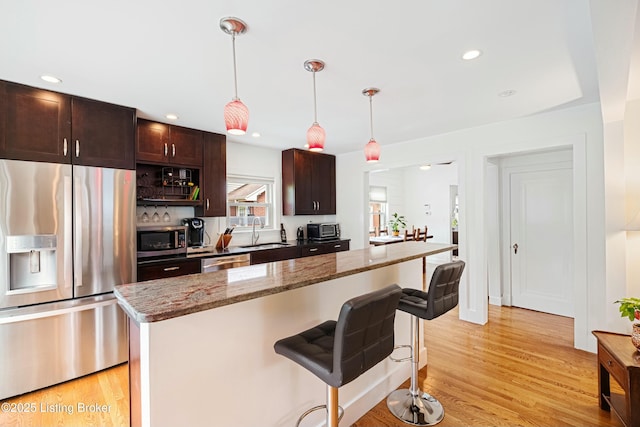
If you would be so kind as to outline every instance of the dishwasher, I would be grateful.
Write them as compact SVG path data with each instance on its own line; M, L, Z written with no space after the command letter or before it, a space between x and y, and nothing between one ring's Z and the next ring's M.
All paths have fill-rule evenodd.
M201 272L206 273L221 270L250 265L250 255L248 254L228 255L222 256L202 259L201 264Z

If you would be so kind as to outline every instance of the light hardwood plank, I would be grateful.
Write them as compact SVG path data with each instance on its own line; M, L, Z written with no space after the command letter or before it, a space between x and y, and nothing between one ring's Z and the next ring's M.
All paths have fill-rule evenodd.
M74 426L129 427L129 417L128 366L126 363L103 371L50 387L2 401L2 410L0 410L0 426L7 427L38 426ZM8 411L5 404L9 405Z

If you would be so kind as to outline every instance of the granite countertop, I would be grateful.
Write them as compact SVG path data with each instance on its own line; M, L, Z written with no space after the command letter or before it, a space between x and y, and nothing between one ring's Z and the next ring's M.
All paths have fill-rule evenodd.
M115 286L114 293L120 305L131 318L139 323L151 323L274 294L358 273L455 249L458 245L417 242L412 241L395 244L307 257L210 272Z

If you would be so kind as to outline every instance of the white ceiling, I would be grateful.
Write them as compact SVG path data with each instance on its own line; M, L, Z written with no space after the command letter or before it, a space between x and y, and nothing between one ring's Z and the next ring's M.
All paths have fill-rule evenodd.
M233 96L231 37L219 30L219 19L231 15L246 21L249 32L236 38L239 96L250 110L249 133L241 137L228 136L229 140L281 149L304 146L306 131L313 121L313 76L303 68L304 61L313 57L326 61L326 68L317 74L318 121L326 130L326 152L335 154L361 150L369 139L369 100L360 92L371 85L382 89L373 99L374 133L383 150L394 143L574 105L598 101L598 87L588 0L328 0L311 2L303 0L171 0L52 1L22 0L1 3L0 10L0 78L138 108L139 116L165 122L165 113L179 114L178 125L224 133L223 107ZM473 48L482 50L483 55L472 61L462 61L462 52ZM59 86L45 83L38 77L48 73L64 80ZM504 90L516 90L514 97L497 96ZM255 130L263 135L258 140L249 135Z

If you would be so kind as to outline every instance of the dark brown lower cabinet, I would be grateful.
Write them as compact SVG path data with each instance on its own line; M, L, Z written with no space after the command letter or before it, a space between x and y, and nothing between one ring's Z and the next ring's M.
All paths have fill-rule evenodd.
M251 253L251 265L258 264L280 261L299 257L299 248L296 246L292 246L290 247L286 247L274 249L265 250L261 250L255 251Z
M311 256L329 253L333 253L343 251L349 251L349 240L343 241L322 243L318 243L305 246L301 247L301 257Z
M139 264L137 270L137 278L138 282L150 280L174 277L190 274L201 273L201 259L185 259L183 260L174 260L162 261L155 263L143 264Z

